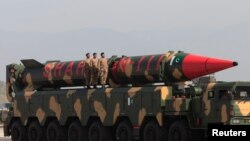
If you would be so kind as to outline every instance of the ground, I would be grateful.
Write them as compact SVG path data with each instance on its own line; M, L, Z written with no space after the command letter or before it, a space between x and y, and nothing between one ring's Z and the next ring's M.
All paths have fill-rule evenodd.
M8 138L3 137L3 128L1 124L0 127L0 141L11 141L11 140L8 136Z

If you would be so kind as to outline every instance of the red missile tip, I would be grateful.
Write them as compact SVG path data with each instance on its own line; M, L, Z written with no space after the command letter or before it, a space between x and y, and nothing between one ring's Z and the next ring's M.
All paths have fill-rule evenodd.
M214 73L231 67L237 66L238 64L239 63L228 60L219 59L215 58L211 58L203 56L201 56L190 54L191 55L187 55L184 59L182 65L183 72L186 77L191 80L192 79L202 76Z

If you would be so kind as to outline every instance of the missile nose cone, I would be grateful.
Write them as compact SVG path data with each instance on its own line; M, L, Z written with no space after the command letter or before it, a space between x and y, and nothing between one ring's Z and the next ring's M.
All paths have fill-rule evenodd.
M203 56L193 55L194 54L189 54L184 58L182 66L183 72L186 77L191 80L192 79L202 76L214 73L231 67L237 66L238 64L239 63L228 60L219 59L215 58L211 58Z
M238 66L238 62L233 62L234 67L235 66Z

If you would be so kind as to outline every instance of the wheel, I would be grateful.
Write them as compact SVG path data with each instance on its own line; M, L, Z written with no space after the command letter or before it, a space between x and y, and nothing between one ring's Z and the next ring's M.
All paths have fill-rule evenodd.
M190 136L187 123L183 121L177 121L175 122L170 126L169 131L168 138L169 136L169 141L189 141Z
M47 141L63 141L68 139L65 139L65 138L62 127L61 127L57 121L52 121L48 126L46 131Z
M168 131L167 127L162 127L161 129L162 141L168 141Z
M27 140L26 130L24 126L22 125L21 124L19 121L16 121L12 124L11 129L11 137L12 141L23 141Z
M100 121L96 121L92 123L89 129L89 135L88 133L89 139L89 141L110 141L110 140L107 130L105 132L105 129L101 123Z
M29 125L28 130L28 137L29 141L42 141L44 137L44 133L43 129L38 122L39 121L34 121Z
M160 127L157 122L153 121L151 121L147 123L144 128L143 133L143 141L160 141L161 139L161 131Z
M123 121L119 123L116 129L115 133L115 137L117 141L132 141L133 139L133 135L132 137L133 133L133 129L130 123L126 121Z
M68 131L68 141L88 141L88 135L86 129L82 127L80 123L78 122L74 122L70 124Z

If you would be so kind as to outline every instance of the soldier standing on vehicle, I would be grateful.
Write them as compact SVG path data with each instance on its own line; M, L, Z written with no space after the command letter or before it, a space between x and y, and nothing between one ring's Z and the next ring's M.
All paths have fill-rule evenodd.
M108 61L106 57L105 56L104 52L101 53L100 64L100 81L103 88L105 88L106 83L108 74Z
M15 90L17 90L17 88L15 84L16 80L16 70L13 66L13 68L9 69L10 76L9 77L9 81L11 86L11 90L10 90L13 98L14 96L15 98Z
M95 89L96 88L97 88L98 79L99 73L99 61L97 57L97 53L93 53L93 58L91 60L91 69L92 67L91 72L91 82Z
M84 71L85 83L87 87L88 88L92 88L90 87L91 83L91 68L92 70L91 65L91 61L90 54L88 53L86 53L86 59L84 61Z

